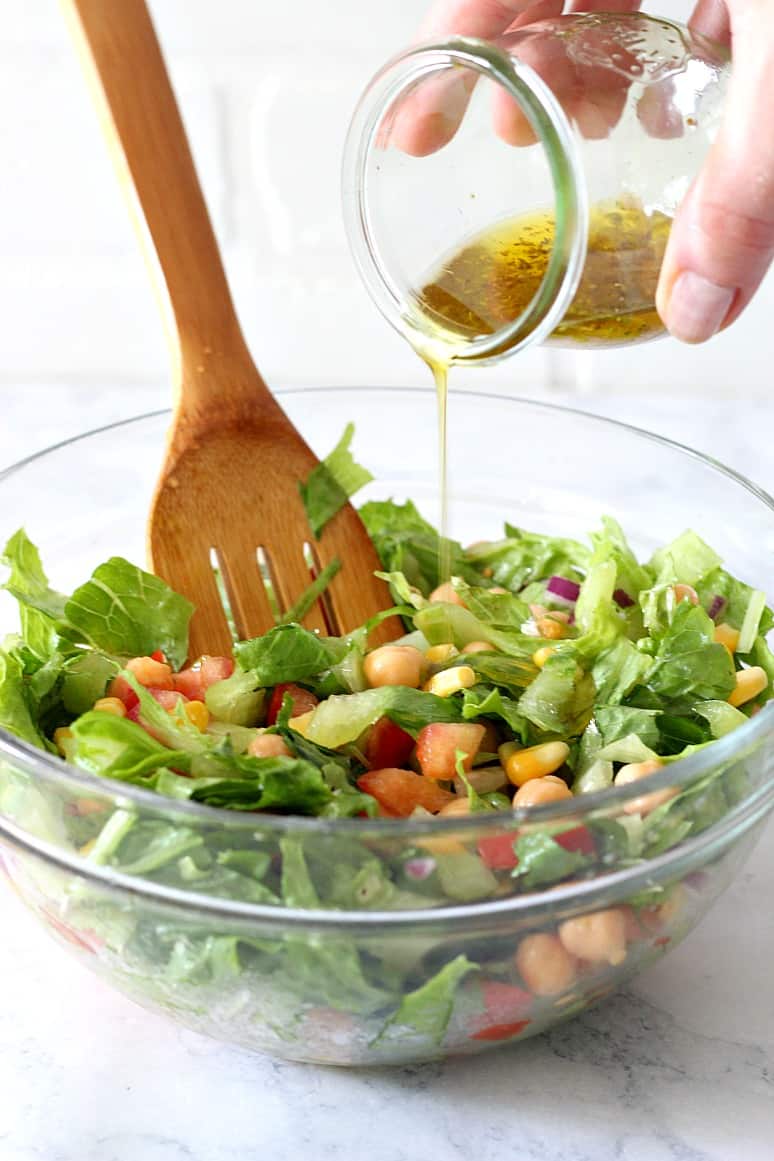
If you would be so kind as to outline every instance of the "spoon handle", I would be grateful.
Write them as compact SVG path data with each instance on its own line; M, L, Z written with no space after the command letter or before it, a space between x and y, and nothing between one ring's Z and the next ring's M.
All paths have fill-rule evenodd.
M177 407L192 416L214 405L213 395L221 397L217 404L250 405L254 413L263 384L248 353L234 309L220 255L171 84L145 0L121 0L116 4L99 0L61 0L73 28L115 164L152 269L170 339L178 392Z

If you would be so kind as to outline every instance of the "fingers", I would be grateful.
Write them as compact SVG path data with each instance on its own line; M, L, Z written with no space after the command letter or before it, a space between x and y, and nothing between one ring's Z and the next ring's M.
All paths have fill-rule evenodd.
M774 252L774 139L767 120L774 105L774 1L751 3L729 3L734 51L734 68L726 101L722 128L702 171L676 217L662 269L657 295L657 306L667 328L678 338L693 344L704 341L735 319L749 302L769 266Z
M425 79L399 99L399 103L388 112L379 134L381 144L392 144L409 156L423 157L439 150L452 139L463 119L476 78L474 72L436 75ZM489 39L497 37L519 17L536 6L533 0L439 0L432 8L420 27L417 39L463 35Z
M534 0L437 0L420 27L420 39L440 34L448 35L452 34L485 38L498 37L520 16L536 5Z

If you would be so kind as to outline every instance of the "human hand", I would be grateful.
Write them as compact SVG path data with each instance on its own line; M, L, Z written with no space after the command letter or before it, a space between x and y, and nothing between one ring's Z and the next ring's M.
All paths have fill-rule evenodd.
M734 64L721 130L700 173L676 215L659 280L657 306L667 328L678 338L689 343L701 343L736 320L753 296L774 257L774 141L768 124L774 92L774 0L698 0L689 24L694 31L733 48ZM635 12L641 5L634 0L585 0L564 5L561 0L437 0L420 28L421 38L454 34L491 39L535 21L557 16L564 10ZM403 117L390 136L399 147L418 154L430 152L450 139L457 127L449 117L442 123L414 107L411 124ZM520 144L529 128L504 93L495 108L496 130L507 140ZM601 112L600 134L616 121L622 101L621 88L611 90L605 107L586 111L592 118L580 127L587 136L594 135L593 117ZM460 87L456 118L461 117L470 90ZM445 94L446 108L454 107Z

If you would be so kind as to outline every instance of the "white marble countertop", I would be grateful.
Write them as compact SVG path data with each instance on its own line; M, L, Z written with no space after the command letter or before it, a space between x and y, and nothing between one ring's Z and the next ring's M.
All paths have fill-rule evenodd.
M740 877L686 942L600 1009L520 1046L473 1059L390 1071L341 1071L279 1062L231 1049L188 1032L133 1005L58 951L10 892L0 889L0 1158L4 1161L343 1161L512 1161L768 1161L774 1154L774 921L774 832L770 826ZM753 414L739 404L586 397L577 404L689 441L774 489L774 466L769 449L774 407L756 401ZM164 404L163 394L146 391L29 387L1 394L0 467L75 432Z

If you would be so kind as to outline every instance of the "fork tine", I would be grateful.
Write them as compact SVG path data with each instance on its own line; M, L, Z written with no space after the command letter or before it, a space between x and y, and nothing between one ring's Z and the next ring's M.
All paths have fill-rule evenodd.
M271 563L271 568L281 607L285 610L289 610L309 586L313 578L303 552L303 542L287 536L277 536L269 544L264 541L264 548ZM315 603L301 622L305 627L326 634L327 628L319 602Z
M389 608L392 602L387 584L373 574L381 568L381 563L356 510L348 504L328 524L322 534L319 546L320 559L325 563L338 556L344 566L328 587L328 597L342 633L350 632L372 617L377 610ZM369 633L370 646L391 642L405 631L396 616L384 621ZM357 582L353 584L351 577L357 577Z
M229 546L228 550L215 548L238 639L244 640L263 632L274 623L274 616L259 568L256 554L241 544L237 547Z
M185 551L174 552L174 543L167 538L162 544L151 539L149 546L150 567L158 575L193 603L195 608L189 631L189 660L193 660L204 654L231 655L233 643L210 560L209 549L199 546L187 545Z

